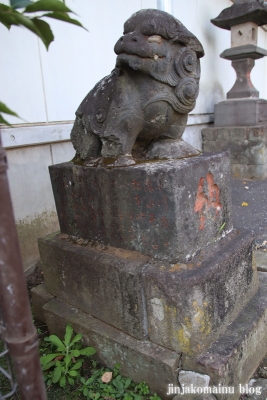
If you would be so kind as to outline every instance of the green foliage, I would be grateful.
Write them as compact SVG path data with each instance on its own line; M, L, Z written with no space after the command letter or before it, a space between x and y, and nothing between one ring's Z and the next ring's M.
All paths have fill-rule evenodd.
M13 25L18 26L22 26L36 34L43 42L47 49L54 39L53 33L48 23L42 20L43 17L55 19L73 24L84 28L80 22L70 17L69 14L74 12L59 0L40 0L34 3L26 0L13 0L10 7L0 3L0 22L9 29ZM38 12L42 12L44 13L37 16L27 15ZM17 8L25 7L24 11L17 11Z
M110 369L104 368L97 369L93 369L91 376L87 379L83 377L80 379L82 386L79 390L83 395L86 399L95 400L116 399L123 400L141 400L145 399L156 400L161 400L157 394L152 395L146 383L142 381L139 385L134 384L130 378L124 377L120 374L120 368L119 364L116 364L112 372L112 379L108 382L103 382L102 378L105 372L110 372ZM148 395L151 395L149 398Z
M2 114L6 114L18 117L19 119L19 116L13 111L7 107L4 103L0 102L0 123L7 124L5 125L10 125L4 118L2 115Z
M63 388L69 392L68 388L72 387L71 391L73 398L79 399L84 398L90 400L162 400L157 394L151 394L148 386L144 381L138 384L133 383L131 378L122 376L120 372L120 365L116 364L112 370L104 367L100 367L96 361L90 359L90 375L82 376L82 366L84 359L79 356L90 356L95 354L95 349L91 347L82 348L81 340L83 335L78 334L73 337L73 330L71 326L67 325L63 342L56 334L45 338L40 347L40 353L42 354L41 361L46 383L48 387L55 386Z
M73 328L67 324L64 339L62 342L57 335L52 335L44 339L47 343L48 341L51 349L56 348L55 352L51 353L47 353L50 348L46 348L46 353L44 353L41 358L41 363L43 371L49 371L45 375L45 379L48 385L58 382L61 387L65 387L66 383L73 385L76 379L80 377L80 372L84 359L78 357L83 356L91 357L97 351L92 347L82 348L82 342L81 344L82 334L77 334L73 339Z
M10 29L12 25L17 26L21 26L31 31L41 39L48 51L49 46L54 39L54 36L49 24L41 18L50 18L65 22L84 28L80 22L70 17L69 14L74 12L66 6L65 3L59 0L39 0L35 2L28 0L10 0L10 6L0 3L0 22L8 29ZM3 116L2 114L6 114L19 117L16 113L8 108L4 103L0 103L0 124L10 125ZM22 11L16 11L21 8L25 9ZM35 15L36 11L39 15ZM30 15L34 13L34 16Z

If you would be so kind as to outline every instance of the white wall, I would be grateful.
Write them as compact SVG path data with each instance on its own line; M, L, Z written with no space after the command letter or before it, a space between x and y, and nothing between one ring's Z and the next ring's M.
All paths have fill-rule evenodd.
M21 116L27 124L12 117L7 118L11 123L20 124L16 129L2 129L3 141L8 153L10 187L23 255L25 269L37 258L36 237L58 228L55 209L47 168L50 164L67 161L73 157L74 152L68 138L77 107L91 88L114 68L116 57L113 50L114 45L123 32L123 24L130 15L142 8L157 8L158 0L97 0L66 0L67 5L77 13L77 17L89 31L67 24L52 20L48 20L56 37L48 52L40 41L33 34L22 28L12 27L10 31L0 24L0 52L2 56L0 67L0 82L1 92L0 99ZM213 120L214 104L226 98L226 94L235 83L235 74L230 62L219 57L220 53L230 46L230 32L218 28L211 24L210 19L215 17L225 8L232 5L231 0L172 0L173 15L199 38L205 50L205 56L201 61L202 72L199 97L195 108L190 116L184 139L196 147L201 149L201 129ZM267 98L266 59L257 61L252 74L252 79L262 98ZM259 29L259 46L267 48L266 31Z

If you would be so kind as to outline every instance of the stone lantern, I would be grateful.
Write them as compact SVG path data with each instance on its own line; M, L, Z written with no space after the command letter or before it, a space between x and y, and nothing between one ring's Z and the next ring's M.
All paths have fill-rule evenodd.
M232 151L232 169L234 176L242 178L251 178L255 177L262 178L267 177L267 149L266 145L267 123L267 101L259 98L259 91L253 86L250 76L251 71L255 64L255 60L259 59L267 55L267 50L258 47L258 27L267 24L267 3L262 0L236 0L232 6L223 10L218 17L210 20L215 26L231 31L231 48L226 49L220 56L225 59L232 61L232 65L236 72L236 81L233 87L227 94L227 100L215 105L214 114L214 128L203 129L203 151L220 150L224 147L230 147ZM215 129L216 133L216 145L211 138L210 129ZM245 128L240 130L240 127L257 127L253 134ZM257 151L250 146L255 145L255 140L261 151ZM216 127L227 127L218 134ZM233 128L239 127L238 133Z

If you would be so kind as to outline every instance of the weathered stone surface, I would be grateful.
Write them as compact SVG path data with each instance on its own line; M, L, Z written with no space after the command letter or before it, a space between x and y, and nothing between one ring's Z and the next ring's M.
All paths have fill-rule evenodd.
M210 394L197 394L187 395L183 394L185 395L177 395L172 399L174 400L178 400L182 399L187 400L216 400L216 397L214 395Z
M267 272L267 254L266 250L255 250L254 255L255 261L258 271Z
M137 338L143 338L146 334L144 318L144 309L142 303L142 297L141 272L149 258L138 253L119 249L110 248L101 250L91 246L84 246L68 242L66 236L53 234L39 240L39 247L44 273L46 290L51 294L113 326Z
M267 55L267 51L264 49L254 45L250 44L246 45L244 45L227 49L223 51L220 55L220 57L226 59L234 61L235 60L241 60L250 58L250 59L254 60L262 58Z
M202 46L196 37L184 27L182 23L169 14L160 10L146 9L135 13L125 22L123 36L116 42L114 50L117 55L116 67L111 74L100 81L87 95L76 112L77 117L71 135L71 139L76 150L76 159L93 159L97 157L113 158L113 166L128 165L134 145L139 146L141 141L147 142L145 146L140 145L145 150L150 141L165 138L174 139L177 143L177 158L187 155L184 149L182 137L187 121L187 115L194 108L198 93L200 73L200 65L199 58L204 56L204 52ZM166 149L164 158L172 158Z
M251 44L256 46L257 45L258 33L258 26L256 23L252 22L247 22L245 23L239 24L232 26L231 27L231 47L236 47Z
M211 20L214 25L224 29L230 30L232 26L243 23L250 22L255 22L259 26L263 25L267 23L267 10L265 2L258 0L235 0L235 2L232 6L225 9L220 13L218 17Z
M32 305L34 312L34 317L43 322L45 322L45 318L43 312L43 306L53 298L53 295L52 295L45 289L44 284L38 285L40 286L35 287L31 290L32 298Z
M207 352L198 358L199 367L199 371L205 371L211 378L211 384L218 382L226 386L234 386L236 395L233 396L233 400L238 399L240 395L239 390L239 384L244 385L248 382L253 373L266 353L267 347L267 337L266 333L267 317L267 277L265 273L259 273L260 277L260 288L257 293L244 308L236 319L227 329L220 339L211 345ZM221 398L229 399L228 397L222 396Z
M227 127L216 127L206 128L202 130L203 146L203 152L210 152L221 151L226 149L230 149L232 175L237 178L243 178L252 179L257 178L262 179L267 177L267 125L257 125L259 126L235 127L231 126Z
M170 383L177 384L177 371L180 355L168 349L156 345L148 341L137 340L121 331L92 317L78 309L71 307L64 302L58 299L53 299L44 306L44 314L50 333L54 333L62 337L64 336L65 327L67 323L71 324L76 332L82 333L85 344L95 347L97 352L95 357L102 363L112 369L116 363L120 363L122 375L131 377L136 382L146 381L151 389L164 399L171 399L167 394L167 388Z
M147 308L149 337L154 343L183 353L183 365L188 369L194 369L192 362L196 354L199 354L209 347L224 331L255 293L258 287L258 280L256 268L252 263L252 247L253 239L250 233L243 232L236 235L232 234L218 243L207 248L190 264L185 265L179 264L167 265L159 262L148 264L143 272L145 285L144 290Z
M267 164L254 165L236 164L232 164L232 174L233 178L240 179L263 179L267 178Z
M192 384L193 385L199 387L205 387L209 386L210 381L210 377L207 375L201 374L191 371L182 370L179 372L179 376L178 378L180 385L189 386Z
M255 62L253 59L244 57L243 55L243 59L239 60L232 60L232 66L236 72L236 81L234 85L231 90L227 94L227 99L233 99L254 98L259 98L259 92L253 85L251 81L250 75L251 71L255 64ZM215 124L219 123L216 119L217 113L215 117ZM266 53L267 56L267 50ZM267 104L266 107L267 109Z
M146 158L151 159L176 159L193 156L200 155L200 152L187 143L183 141L176 141L169 139L163 139L151 143L148 149Z
M49 167L59 220L61 232L93 241L98 241L104 244L129 250L135 250L155 258L175 262L187 262L202 248L222 234L220 228L224 223L225 231L232 230L231 213L229 154L225 152L217 155L195 157L188 159L157 162L150 161L127 167L115 168L91 167L79 166L69 163L61 164Z
M234 100L235 99L221 102L215 105L214 110L214 127L221 127L250 126L254 127L267 121L267 101L260 99L246 99Z
M253 400L266 400L267 396L267 379L263 379L261 378L259 379L253 379L249 381L248 385L243 385L242 389L245 389L247 393L246 398L246 399Z

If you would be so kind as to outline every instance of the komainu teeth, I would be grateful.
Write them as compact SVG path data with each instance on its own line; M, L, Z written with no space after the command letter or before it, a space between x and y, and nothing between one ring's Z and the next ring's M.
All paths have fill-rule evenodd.
M156 53L154 56L154 60L157 60L159 57Z

